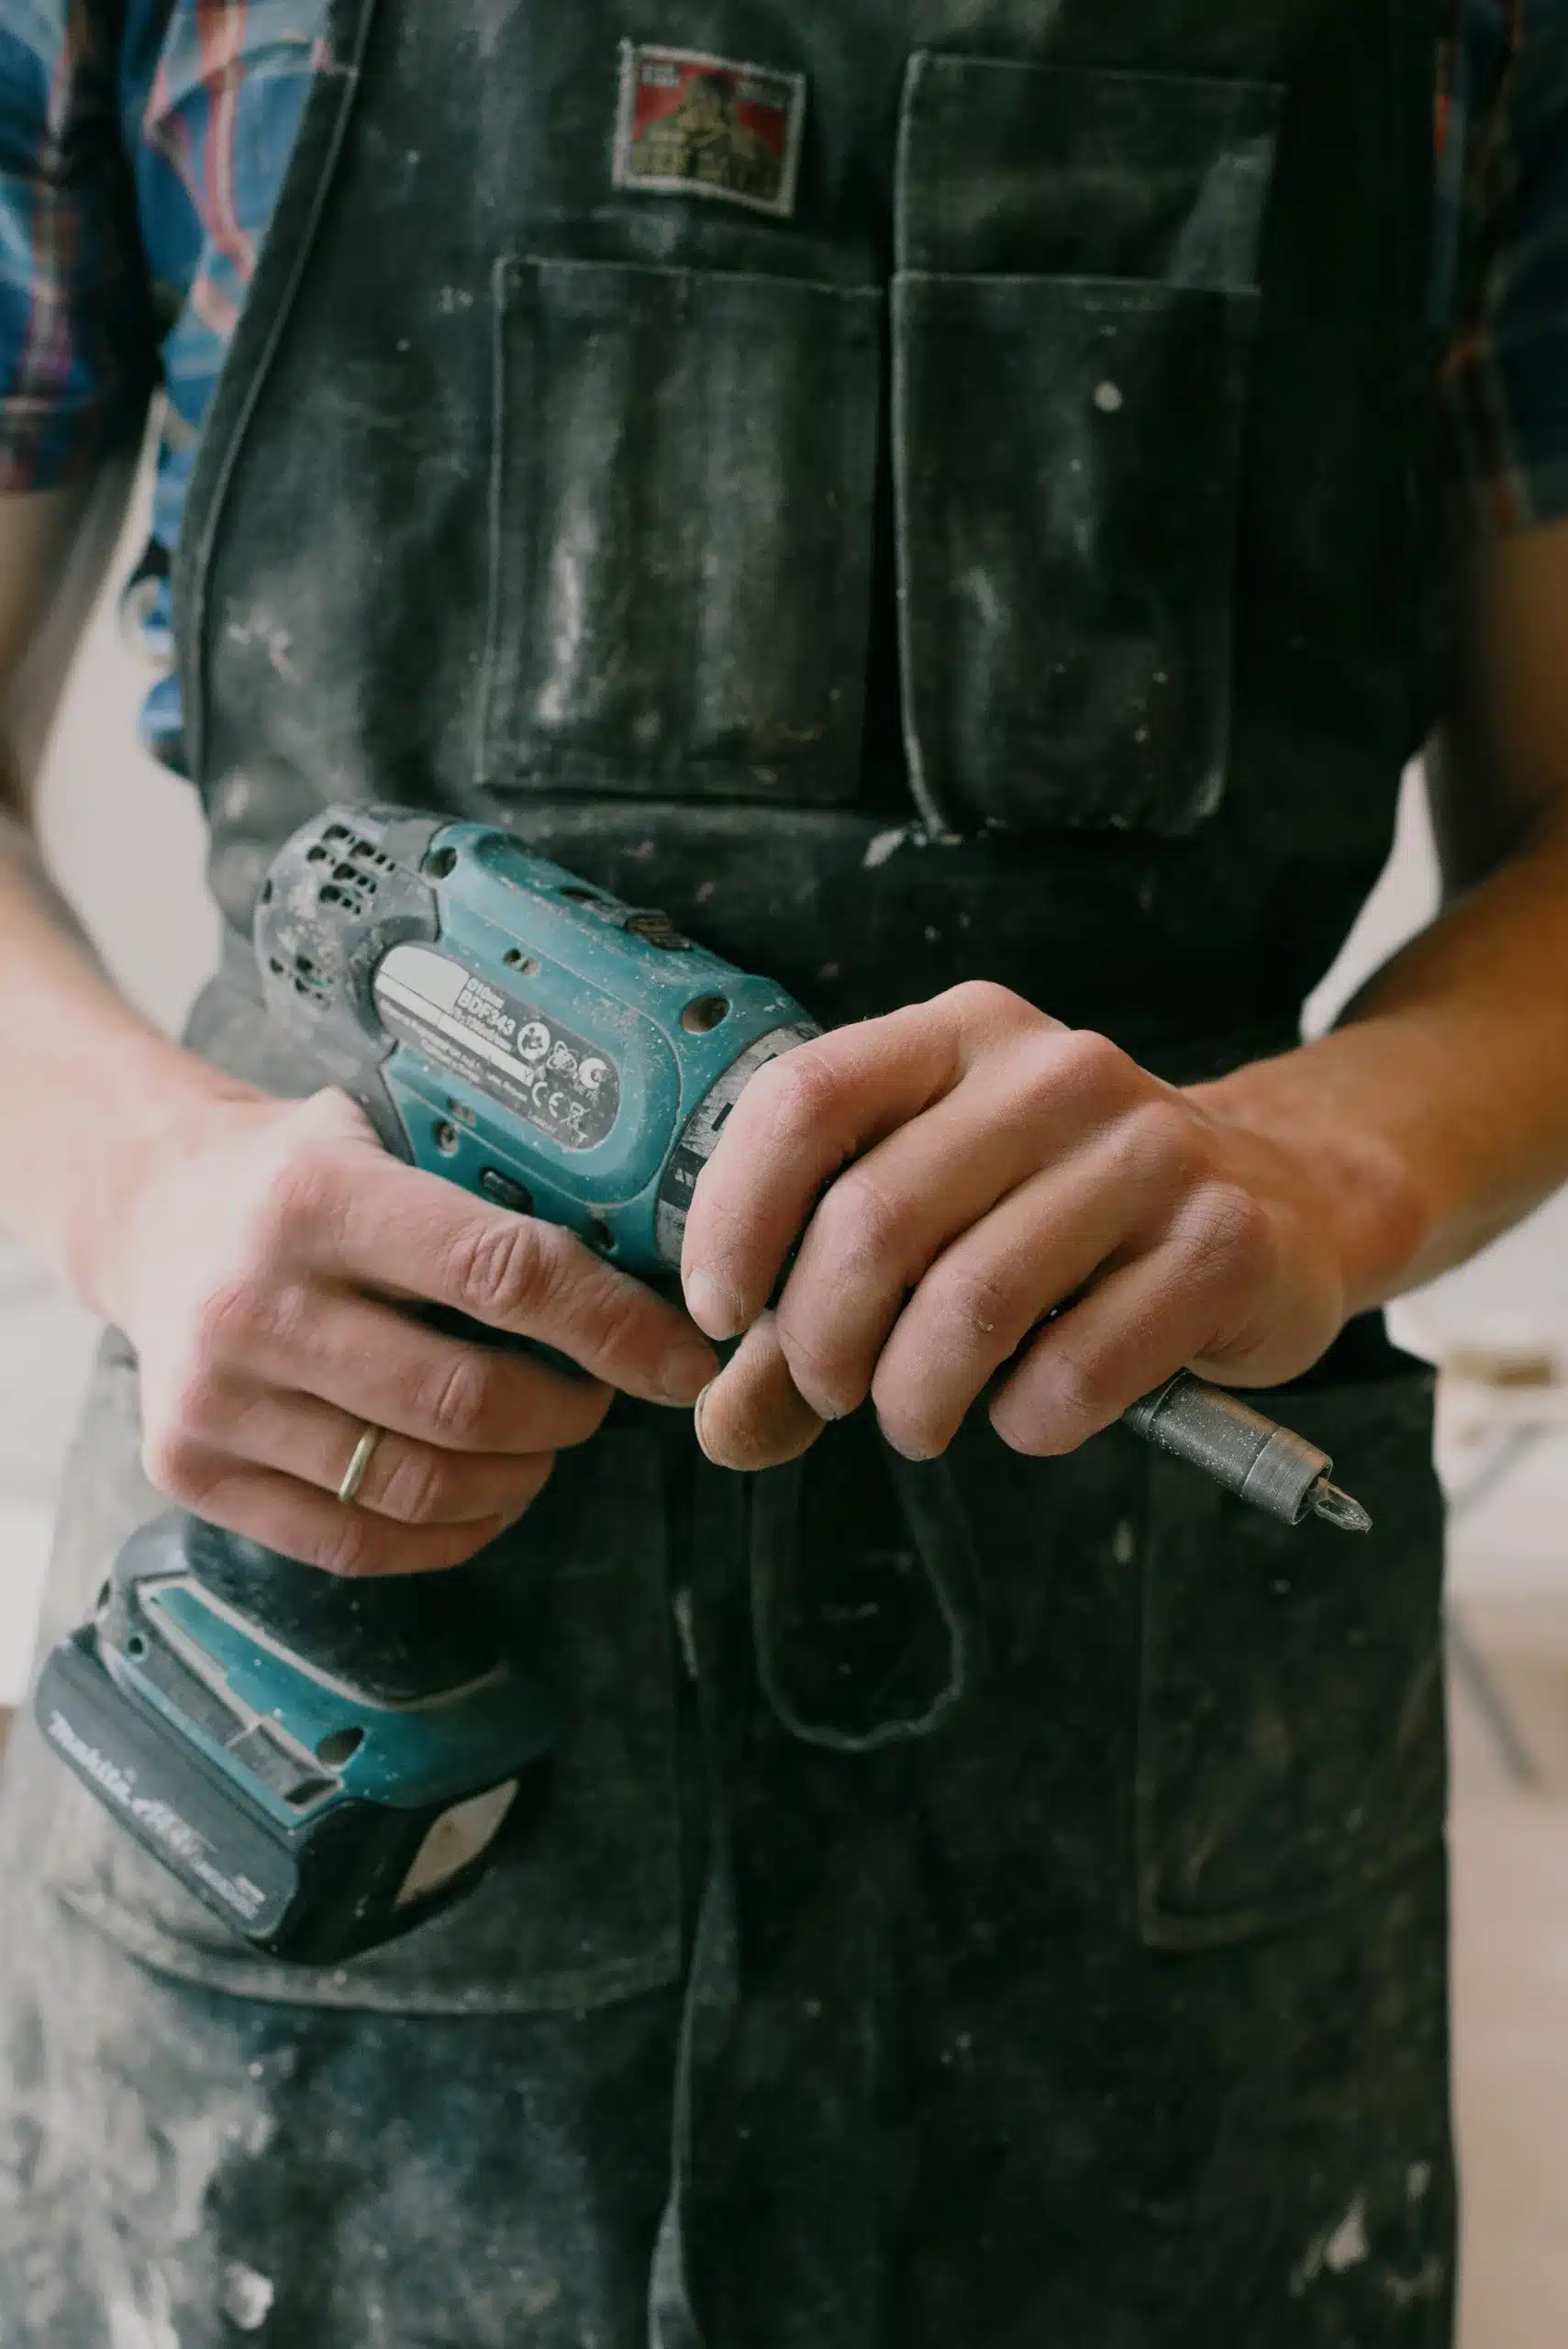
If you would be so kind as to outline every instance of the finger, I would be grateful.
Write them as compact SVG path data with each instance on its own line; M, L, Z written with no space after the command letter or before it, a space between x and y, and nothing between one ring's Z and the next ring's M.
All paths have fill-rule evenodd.
M501 1517L452 1525L411 1526L339 1502L287 1475L213 1453L204 1463L193 1459L174 1497L212 1525L257 1542L282 1554L340 1576L355 1578L449 1570L475 1555L505 1529Z
M717 1466L753 1472L795 1459L811 1447L824 1424L797 1394L778 1341L773 1316L765 1313L751 1326L723 1371L700 1399L695 1415L696 1433L705 1453Z
M389 1294L429 1299L508 1333L540 1339L615 1387L657 1402L690 1405L717 1370L717 1358L686 1316L647 1286L603 1262L566 1230L473 1198L439 1179L384 1156L356 1152L308 1163L280 1208L286 1228L280 1250L289 1260Z
M348 1294L326 1295L317 1287L270 1301L244 1349L242 1377L199 1382L182 1397L182 1419L212 1441L228 1441L233 1410L249 1403L258 1386L302 1390L361 1423L370 1422L443 1450L481 1453L551 1452L582 1443L597 1431L613 1396L605 1383L574 1378L528 1359L437 1332L393 1308Z
M785 1255L803 1229L821 1187L848 1162L950 1090L962 1074L960 1030L939 999L813 1041L763 1067L747 1085L697 1182L687 1218L683 1253L683 1283L693 1318L714 1338L732 1337L750 1326L773 1295Z
M1091 1151L1021 1186L941 1253L910 1297L877 1360L871 1390L883 1431L895 1449L914 1459L933 1457L946 1447L979 1395L1045 1317L1090 1281L1115 1252L1133 1242L1137 1207L1106 1164L1106 1152Z
M906 1301L942 1251L980 1221L1018 1186L1039 1174L1051 1147L1049 1122L1029 1114L1031 1105L1017 1070L1007 1073L1006 1097L999 1100L997 1083L974 1071L954 1091L861 1157L833 1182L816 1208L777 1307L780 1340L800 1395L826 1419L845 1415L866 1398L880 1353Z
M549 1475L553 1450L491 1454L453 1452L403 1436L374 1423L378 1439L354 1499L357 1507L406 1524L466 1524L495 1519L510 1523L531 1505ZM240 1460L279 1471L336 1496L368 1424L311 1397L275 1390L258 1391L239 1409L225 1447Z
M990 1408L992 1425L1010 1448L1032 1456L1056 1456L1072 1451L1118 1418L1123 1410L1207 1352L1222 1323L1225 1297L1216 1283L1194 1275L1189 1252L1176 1241L1106 1273L1081 1300L1040 1333L997 1390Z

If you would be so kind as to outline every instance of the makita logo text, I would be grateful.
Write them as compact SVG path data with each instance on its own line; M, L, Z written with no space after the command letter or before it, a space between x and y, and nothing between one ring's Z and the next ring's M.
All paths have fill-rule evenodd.
M128 1809L135 1803L136 1776L134 1770L123 1770L81 1737L57 1709L50 1715L49 1734L81 1769L116 1800Z

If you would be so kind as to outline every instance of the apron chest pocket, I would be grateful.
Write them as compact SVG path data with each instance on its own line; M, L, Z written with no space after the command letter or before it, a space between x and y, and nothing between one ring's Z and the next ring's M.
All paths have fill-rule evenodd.
M929 816L952 826L1187 832L1214 811L1223 796L1230 713L1233 565L1257 298L1256 254L1273 160L1280 93L1269 85L1030 67L924 54L910 68L900 137L893 328L895 470L906 729L917 790Z
M482 780L490 787L845 805L858 797L884 313L882 293L749 273L531 258L502 262L495 282L496 384L492 513L491 608L484 695Z

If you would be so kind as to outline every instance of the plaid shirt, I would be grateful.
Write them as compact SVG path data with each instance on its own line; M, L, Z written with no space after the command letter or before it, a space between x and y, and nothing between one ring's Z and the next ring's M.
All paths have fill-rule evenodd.
M195 440L264 235L300 116L324 0L0 0L0 493L58 486L139 432L150 388L160 382L166 396L150 555L139 607L155 652L168 637L167 558L175 541ZM1490 526L1513 529L1568 516L1568 1L1447 0L1451 17L1440 60L1433 315L1455 471ZM150 698L148 738L167 756L179 728L173 679L166 678Z
M134 609L152 659L167 670L172 645L168 575L200 427L239 313L293 145L312 67L325 0L0 0L0 493L60 486L139 434L150 388L163 390L151 543L133 590ZM150 749L177 765L180 714L176 679L165 674L148 696L142 728Z
M1450 0L1451 24L1440 58L1437 144L1438 234L1434 248L1433 321L1443 348L1440 380L1455 475L1471 494L1481 526L1511 530L1568 517L1568 0Z

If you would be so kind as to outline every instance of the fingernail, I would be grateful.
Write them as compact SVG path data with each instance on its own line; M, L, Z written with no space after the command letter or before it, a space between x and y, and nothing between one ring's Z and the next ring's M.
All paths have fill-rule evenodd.
M878 1431L886 1445L902 1458L914 1464L925 1464L940 1456L944 1447L940 1442L933 1443L929 1440L908 1432L899 1434L893 1431L878 1415Z
M661 1393L673 1406L695 1407L716 1375L716 1359L711 1347L694 1340L674 1350L665 1361L660 1377Z
M713 1457L705 1439L704 1429L704 1414L708 1395L717 1380L710 1380L696 1397L694 1407L694 1427L699 1445L706 1458L712 1461Z
M740 1335L746 1326L746 1317L733 1291L717 1278L700 1267L684 1275L683 1286L688 1311L700 1327L713 1339L727 1339Z

